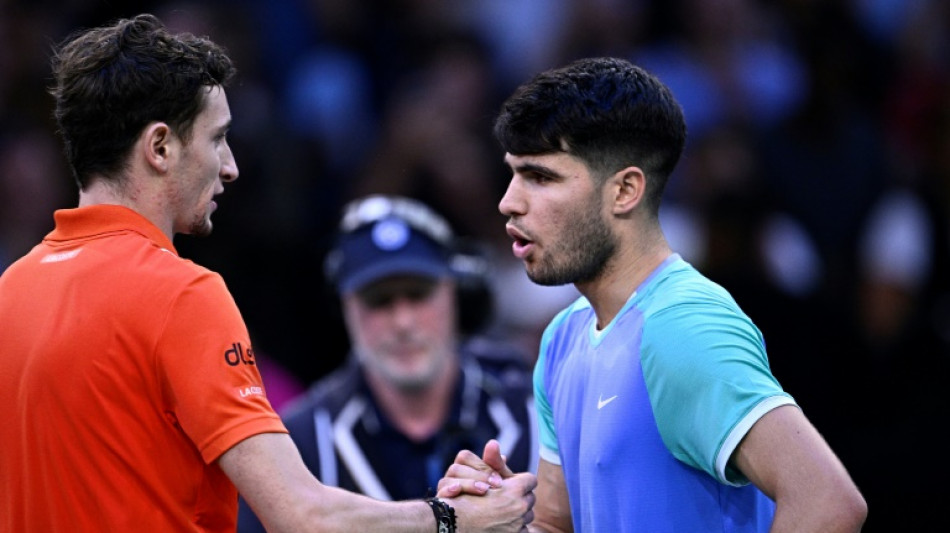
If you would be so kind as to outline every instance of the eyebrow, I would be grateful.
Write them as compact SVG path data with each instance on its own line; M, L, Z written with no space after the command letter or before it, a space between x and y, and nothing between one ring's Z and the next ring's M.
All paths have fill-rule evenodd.
M514 166L508 165L511 170L516 173L535 173L542 174L554 177L563 178L564 175L546 166L535 163L527 162Z

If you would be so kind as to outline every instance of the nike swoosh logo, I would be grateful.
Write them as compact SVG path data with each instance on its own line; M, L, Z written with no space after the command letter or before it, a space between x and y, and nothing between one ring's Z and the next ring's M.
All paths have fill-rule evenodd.
M619 396L615 395L606 399L603 399L602 395L601 395L598 401L597 408L599 410L614 400Z

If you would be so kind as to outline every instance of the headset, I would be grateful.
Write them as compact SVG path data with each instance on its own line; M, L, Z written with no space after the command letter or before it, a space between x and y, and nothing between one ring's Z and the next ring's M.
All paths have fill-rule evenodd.
M446 259L457 286L458 325L460 333L465 336L481 332L487 328L493 318L495 301L490 282L491 266L490 255L485 245L475 240L456 236L445 218L423 203L412 198L388 195L372 195L349 202L344 206L338 229L338 235L325 258L323 268L325 279L335 293L343 261L342 252L338 246L339 238L392 215L400 218L412 228L438 244Z

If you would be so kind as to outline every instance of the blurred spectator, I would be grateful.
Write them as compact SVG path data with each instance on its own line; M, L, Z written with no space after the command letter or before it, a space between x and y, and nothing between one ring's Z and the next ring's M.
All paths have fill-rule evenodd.
M464 268L479 257L459 252L458 243L447 221L423 203L404 197L373 195L353 201L345 207L338 236L324 272L338 292L353 347L343 366L316 383L281 415L308 468L324 483L385 500L419 499L432 492L459 449L482 450L489 439L497 439L510 467L516 471L536 470L537 449L531 381L524 356L504 344L493 343L476 333L491 311L463 296L464 292L485 287L485 270ZM242 505L239 528L241 532L264 531L249 508Z

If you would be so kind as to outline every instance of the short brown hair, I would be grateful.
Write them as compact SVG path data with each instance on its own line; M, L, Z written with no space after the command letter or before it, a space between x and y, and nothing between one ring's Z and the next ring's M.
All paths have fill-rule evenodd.
M49 91L55 100L54 116L63 141L67 160L80 189L85 188L92 175L111 177L120 171L132 146L140 133L150 122L161 121L167 123L178 136L187 141L195 118L204 107L205 87L226 86L237 72L223 48L208 39L186 33L171 34L157 17L150 14L142 14L129 19L120 19L109 25L77 32L65 39L55 51L51 60L54 85Z

